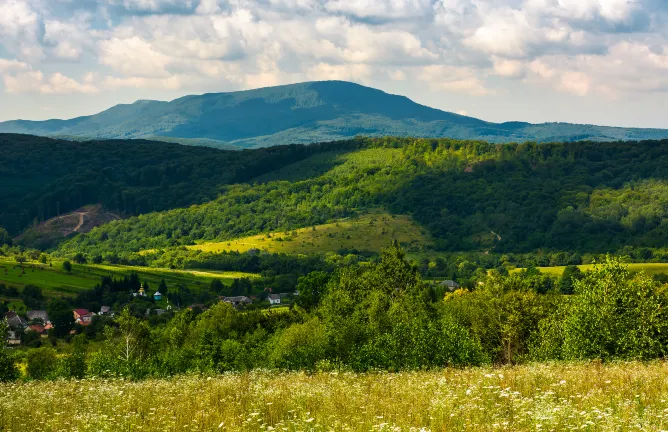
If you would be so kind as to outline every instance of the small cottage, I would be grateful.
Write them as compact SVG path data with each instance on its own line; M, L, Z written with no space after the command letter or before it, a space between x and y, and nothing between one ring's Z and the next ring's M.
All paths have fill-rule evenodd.
M268 297L269 303L272 305L277 305L281 304L281 299L280 295L276 294L269 294Z

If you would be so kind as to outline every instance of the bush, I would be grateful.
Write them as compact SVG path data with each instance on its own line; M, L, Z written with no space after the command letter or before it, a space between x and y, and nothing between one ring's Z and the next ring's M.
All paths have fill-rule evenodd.
M0 382L7 382L16 380L18 378L19 374L18 370L16 366L13 358L1 350L0 351Z
M325 328L319 319L315 318L302 324L295 324L289 327L275 336L275 344L270 355L270 360L273 366L280 368L297 370L301 369L314 370L318 361L324 359L327 350L328 344Z
M26 356L27 364L26 370L29 377L36 380L51 378L56 370L57 362L56 354L54 350L47 348L29 350Z

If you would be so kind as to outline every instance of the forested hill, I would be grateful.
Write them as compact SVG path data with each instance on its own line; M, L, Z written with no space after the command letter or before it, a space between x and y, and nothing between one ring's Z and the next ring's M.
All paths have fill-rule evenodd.
M354 141L329 143L306 146L294 145L244 151L225 151L202 147L188 147L171 143L131 140L74 142L24 135L0 134L0 225L16 236L29 226L75 210L86 204L102 204L106 209L126 216L204 203L216 198L223 184L241 183L318 153L335 150L339 152L355 149L359 143Z
M130 105L118 105L98 114L67 120L29 121L18 120L0 123L0 132L65 137L69 139L95 138L100 139L119 139L138 138L176 141L180 143L229 148L233 146L244 148L348 139L357 135L378 136L448 137L458 139L485 140L491 142L552 142L589 140L602 141L655 139L668 138L668 130L620 128L558 123L532 124L520 122L492 123L419 105L405 97L388 94L379 90L347 82L337 81L326 81L296 84L245 91L187 96L168 102L142 100Z
M495 145L483 142L428 139L359 139L356 151L319 153L241 184L228 185L220 197L209 203L112 222L68 241L60 247L60 253L67 256L79 252L92 256L110 253L128 256L144 250L191 244L199 240L224 241L245 235L307 227L383 207L395 214L409 215L432 236L435 249L445 251L472 250L503 252L535 251L539 249L599 252L614 251L625 245L664 247L668 242L668 141L647 141L636 143L605 143L519 144Z

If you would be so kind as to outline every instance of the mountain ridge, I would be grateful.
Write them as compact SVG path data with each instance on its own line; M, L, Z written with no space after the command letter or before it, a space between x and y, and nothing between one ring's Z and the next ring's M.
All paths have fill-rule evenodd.
M189 95L169 101L139 100L131 104L119 104L97 114L62 120L54 119L43 121L15 120L0 123L0 133L18 133L65 138L92 139L173 139L216 147L252 148L296 143L300 144L347 139L359 135L375 136L424 137L484 140L497 143L533 141L542 142L592 140L599 141L635 140L668 138L668 130L615 127L552 122L538 124L516 121L494 123L418 104L407 97L344 81L317 81L233 92Z

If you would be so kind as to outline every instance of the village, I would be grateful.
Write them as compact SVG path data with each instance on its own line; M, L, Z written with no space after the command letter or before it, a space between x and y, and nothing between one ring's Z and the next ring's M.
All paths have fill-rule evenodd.
M14 348L23 346L34 347L40 347L43 340L51 338L54 345L56 338L56 323L50 319L47 310L29 310L23 313L11 310L4 314L0 323L5 323L6 331L4 339L6 348ZM255 295L219 296L212 302L191 304L185 308L200 313L208 310L212 304L219 302L227 303L237 310L243 310L251 307L258 308L272 308L289 307L298 295L298 291L291 293L273 293L269 287L262 296ZM65 334L72 335L80 333L87 333L87 327L100 322L104 325L112 319L119 311L107 305L102 305L96 311L80 307L71 308L71 319L60 319L69 329ZM166 303L164 307L146 308L142 318L159 317L168 313L172 315L182 307L170 304L169 299L159 291L149 294L142 283L138 291L131 293L130 300L153 299L153 304L160 303ZM0 325L0 331L4 327Z

